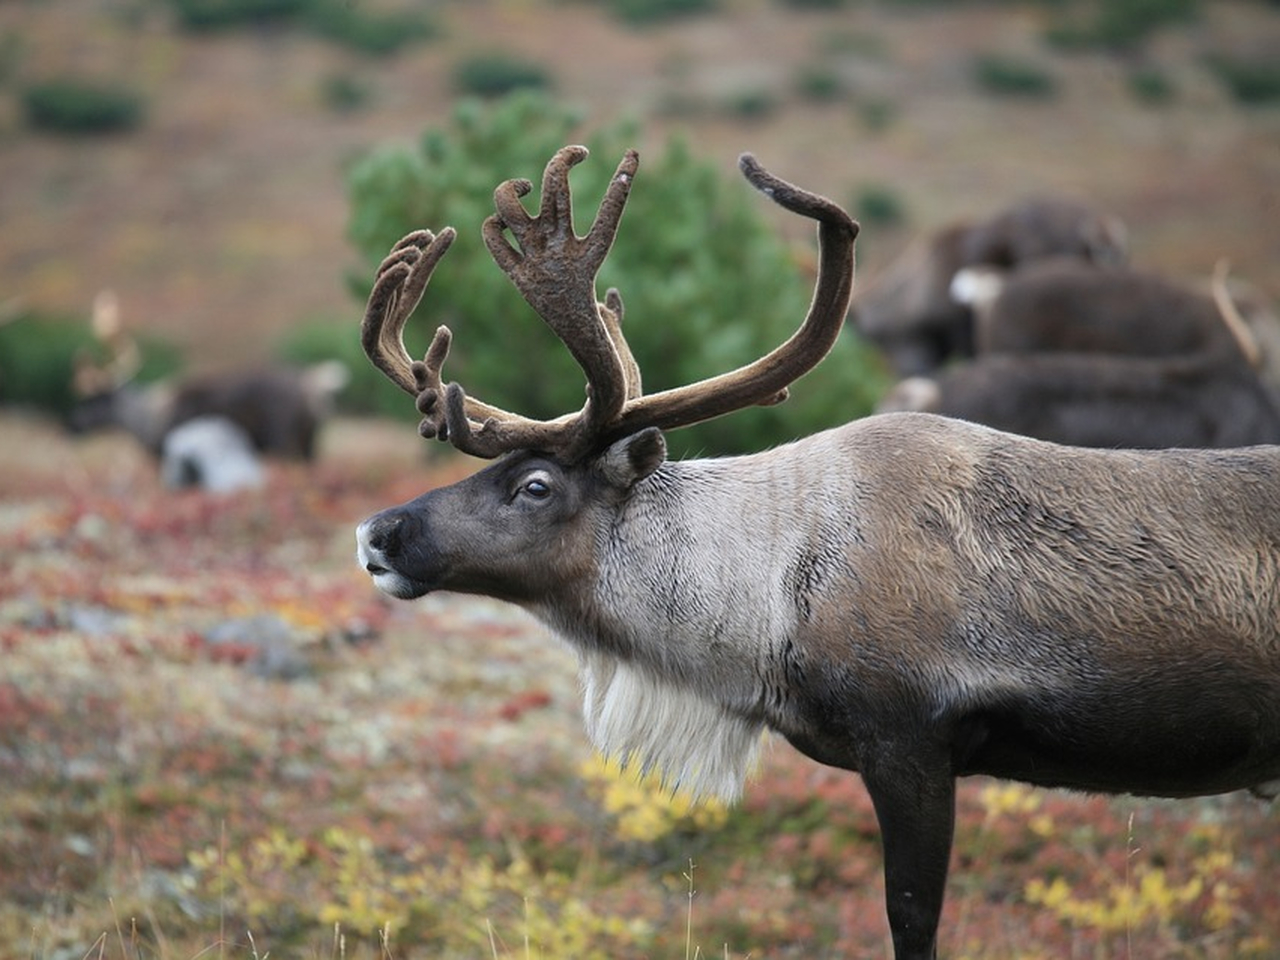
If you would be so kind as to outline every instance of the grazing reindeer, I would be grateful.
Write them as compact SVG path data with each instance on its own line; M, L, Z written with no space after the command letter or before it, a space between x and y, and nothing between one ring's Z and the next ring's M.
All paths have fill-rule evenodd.
M951 224L912 246L886 268L855 300L852 320L860 332L882 349L895 370L902 376L925 375L950 359L974 355L974 317L969 305L953 296L952 285L958 272L970 267L983 267L1003 275L1016 275L1022 268L1049 258L1068 258L1085 264L1118 265L1126 260L1126 232L1122 222L1079 202L1065 198L1039 197L1020 202L985 220Z
M959 418L1030 437L1077 446L1113 449L1221 448L1280 443L1280 413L1270 389L1244 360L1229 361L1209 355L1135 357L1131 355L1045 352L1032 354L993 354L950 366L929 377L911 377L895 385L878 404L877 412L919 411Z
M881 412L907 410L939 413L1046 440L1082 446L1143 448L1178 447L1230 447L1280 442L1280 414L1274 386L1263 367L1264 355L1251 325L1236 309L1221 270L1215 275L1212 296L1144 272L1123 268L1101 268L1069 260L1053 260L1029 266L1004 279L970 269L957 274L955 287L975 305L977 356L923 377L911 377L892 388L877 408Z
M314 456L316 437L321 423L329 414L334 395L346 384L348 372L340 362L328 362L301 369L276 367L139 386L131 382L141 364L140 350L120 322L114 296L103 292L95 301L93 320L95 335L109 354L105 364L81 358L76 364L73 387L81 399L70 415L69 424L75 433L110 427L123 427L154 455L161 457L171 431L194 419L221 418L233 430L242 431L257 453L307 461Z
M1260 367L1261 351L1248 321L1235 306L1227 285L1225 260L1216 267L1210 290L1202 291L1172 281L1158 274L1126 267L1104 267L1070 258L1050 258L1031 264L1010 275L989 267L967 268L958 272L952 282L952 298L971 306L975 314L974 345L977 357L992 354L1080 353L1141 356L1207 355Z
M760 454L667 462L662 431L785 397L786 386L824 357L841 328L852 285L855 224L836 204L779 180L744 155L746 179L785 208L817 221L821 254L813 301L799 330L780 348L734 372L647 396L621 329L622 302L615 290L596 303L594 278L612 242L639 160L625 155L586 237L573 234L568 173L587 151L568 146L546 168L540 214L530 215L518 200L532 188L524 179L501 184L483 233L497 263L578 360L590 385L582 410L550 421L533 421L481 402L440 377L452 334L439 327L423 361L410 361L400 333L455 233L411 233L383 261L367 306L361 338L371 360L409 394L425 417L420 431L497 462L464 480L367 518L357 529L358 559L382 591L409 600L439 589L486 595L521 605L555 629L579 652L587 732L598 748L700 794L736 797L767 728L817 761L860 772L873 801L883 838L887 909L897 960L933 959L952 840L956 777L981 773L1079 790L1181 796L1280 786L1280 449L1139 452L1076 450L922 413L870 417Z

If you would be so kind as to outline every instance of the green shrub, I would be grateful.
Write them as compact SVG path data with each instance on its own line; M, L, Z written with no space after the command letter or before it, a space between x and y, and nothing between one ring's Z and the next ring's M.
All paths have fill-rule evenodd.
M348 113L357 111L367 106L372 96L371 87L358 77L345 73L329 74L322 80L320 89L321 97L325 105L336 112Z
M899 111L897 105L887 99L877 98L871 98L860 101L857 105L856 112L858 117L865 128L873 132L881 132L889 128L897 118Z
M1071 6L1046 32L1046 38L1051 44L1063 48L1092 48L1125 49L1137 46L1156 30L1169 24L1189 20L1198 13L1199 0L1101 0L1088 6L1083 16L1075 6Z
M398 51L408 44L432 38L438 34L438 27L428 12L415 7L407 11L381 13L362 8L359 0L168 0L181 27L191 32L206 32L236 29L267 23L283 22L298 26L335 43L370 55L384 56Z
M898 226L906 220L905 207L898 193L891 187L873 184L864 186L858 193L853 204L854 214L864 226Z
M366 54L384 56L397 52L406 45L435 37L439 32L438 26L422 11L377 14L365 11L347 0L316 0L310 4L306 19L307 23L316 34L334 42Z
M711 11L716 8L716 0L608 0L608 9L616 17L633 25L650 24Z
M1219 56L1210 59L1209 64L1237 102L1247 105L1270 103L1280 99L1280 64L1270 61L1235 59Z
M844 92L844 85L838 72L833 68L820 64L805 66L799 71L795 81L796 87L802 97L813 102L829 102L839 99Z
M92 335L86 323L31 314L26 314L0 325L0 402L34 407L62 415L68 413L75 401L72 389L73 362L76 355L92 345Z
M779 106L778 99L769 90L761 88L748 88L736 92L729 97L726 103L726 109L733 116L741 120L758 120L763 119L775 113Z
M113 84L68 78L63 78L33 85L26 88L21 97L26 121L34 128L61 133L107 133L132 129L141 122L144 111L142 98L133 91Z
M1129 73L1127 79L1128 88L1135 98L1144 103L1152 105L1161 105L1169 103L1175 99L1176 93L1174 86L1166 74L1157 68L1138 68Z
M454 72L454 83L458 90L465 94L486 97L499 97L517 90L527 88L540 89L550 87L550 76L543 67L505 53L487 53L470 57L459 63Z
M36 408L61 417L68 414L78 400L73 388L73 376L77 357L95 357L99 348L87 321L33 313L26 313L0 325L0 402ZM177 351L170 345L154 337L140 336L138 340L144 363L138 375L138 381L153 380L176 371L179 365Z
M182 28L195 32L215 31L296 17L306 11L310 0L168 0Z
M1052 75L1038 65L1025 60L1004 55L988 54L977 57L973 64L974 79L980 88L995 94L1033 98L1048 98L1056 92L1056 83Z
M587 134L575 129L575 118L543 96L525 93L486 108L474 102L461 105L448 129L430 131L414 150L390 146L366 156L349 171L351 209L350 236L367 261L368 276L393 243L412 228L457 226L460 236L437 269L406 339L411 353L420 357L431 332L440 322L451 325L456 340L444 373L490 402L534 417L552 417L582 406L584 377L564 348L501 275L481 241L479 225L492 210L492 188L504 179L522 175L535 183L534 209L543 165L564 143L585 142L593 156L573 172L577 230L584 233L622 152L640 138L633 127L623 123ZM744 183L729 162L710 166L695 159L680 140L645 154L615 246L599 277L598 291L617 285L626 303L626 332L650 392L693 381L746 363L787 339L805 314L811 281L797 273L793 249L779 239L768 201ZM774 408L755 408L672 435L676 451L721 452L753 450L865 414L885 383L875 355L850 333L841 339L831 356L794 388L791 401ZM387 383L404 415L413 415L412 401ZM357 340L353 323L345 336Z

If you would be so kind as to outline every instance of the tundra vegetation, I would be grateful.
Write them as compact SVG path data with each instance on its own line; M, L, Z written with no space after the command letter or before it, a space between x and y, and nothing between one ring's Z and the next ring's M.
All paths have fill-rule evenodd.
M140 448L117 434L76 442L52 426L6 412L0 419L0 445L26 452L0 470L0 651L0 957L10 960L63 957L148 958L338 956L336 930L350 958L492 957L559 956L686 957L686 921L702 957L885 956L880 853L870 801L856 777L814 764L778 741L766 751L738 806L697 805L604 767L591 757L581 731L572 658L530 619L504 605L442 597L411 605L382 601L351 563L350 518L470 470L448 461L429 466L413 457L413 431L340 420L325 455L303 481L295 465L275 465L263 490L235 500L166 491ZM1242 796L1189 803L1085 796L974 779L960 785L955 850L942 947L946 955L980 960L1147 957L1157 960L1264 960L1280 953L1280 857L1275 818ZM216 643L219 625L267 618L283 623L304 668L291 677L264 670L256 637Z

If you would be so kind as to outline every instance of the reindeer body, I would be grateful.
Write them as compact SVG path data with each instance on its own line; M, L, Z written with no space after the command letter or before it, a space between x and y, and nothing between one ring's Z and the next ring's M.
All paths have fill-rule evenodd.
M990 355L943 369L933 378L908 378L891 389L878 406L879 412L925 411L982 423L1003 430L1069 445L1105 448L1236 447L1280 443L1280 412L1270 389L1245 362L1204 356L1160 357L1059 353Z
M594 277L618 223L638 157L624 156L587 237L573 235L567 173L586 151L567 146L548 163L538 216L520 205L528 180L500 185L484 233L493 257L578 359L590 383L583 411L548 421L529 420L472 398L440 377L452 335L441 326L421 362L409 359L400 332L455 234L415 231L379 267L361 333L369 359L416 399L424 433L496 462L471 477L365 519L357 531L358 560L385 593L408 600L440 589L486 595L521 605L555 629L580 653L586 730L601 750L697 792L736 797L767 728L820 762L860 772L873 801L884 843L887 908L897 960L933 959L952 840L955 778L981 773L1083 790L1185 797L1244 789L1280 793L1280 447L1152 451L1075 449L925 413L873 416L754 456L667 462L663 430L786 396L783 388L824 356L844 322L857 226L834 204L769 175L747 156L741 163L748 180L783 206L818 221L821 258L810 311L792 339L743 369L648 396L621 332L621 299L594 302Z
M665 463L625 492L599 477L599 468L572 470L538 457L518 457L372 520L361 536L414 585L398 595L445 589L499 596L524 606L567 638L582 653L587 720L604 752L627 754L702 792L735 796L760 728L773 728L822 761L861 770L858 729L881 726L893 706L907 710L890 727L930 729L947 747L947 775L983 773L1052 786L1177 797L1255 787L1280 775L1280 449L1133 452L1068 449L928 414L878 416L753 456ZM711 727L690 740L651 729L667 709L659 704L610 702L670 695L715 707L729 732L721 751ZM498 516L500 500L531 473L554 473L555 496L577 504L572 516ZM463 502L487 521L456 543ZM383 542L378 534L402 524L422 534Z
M79 433L111 426L124 428L156 456L161 456L169 432L195 418L221 417L245 431L258 453L306 461L314 456L317 432L331 409L333 396L346 384L346 371L339 363L329 362L302 369L280 367L207 376L178 382L166 381L142 386L126 383L85 398L71 414L70 426Z
M898 947L902 958L931 956L951 841L954 777L982 773L1052 787L1173 797L1275 788L1280 769L1280 448L1215 451L1099 451L1062 447L924 413L877 416L752 456L655 464L652 450L630 464L637 443L620 442L599 460L576 466L518 453L462 482L371 518L360 529L362 560L387 591L406 598L439 588L501 597L526 607L569 641L581 655L586 726L597 747L697 791L736 797L767 727L819 762L861 772L882 821L892 920L930 933L914 947L909 937ZM550 488L543 500L524 497L530 482Z
M1280 411L1269 375L1257 369L1265 358L1251 330L1266 328L1263 317L1248 321L1238 315L1224 286L1213 296L1149 273L1057 258L1026 266L1005 279L966 270L976 316L976 357L923 376L900 381L879 403L879 411L919 410L971 420L1004 430L1066 444L1109 448L1226 447L1280 443Z
M926 375L953 359L973 356L976 349L973 312L969 304L953 296L952 283L960 270L982 266L1003 275L1016 276L1022 269L1052 259L1104 266L1118 265L1126 262L1126 230L1119 220L1078 201L1055 197L1028 198L984 220L952 224L913 244L858 293L851 318L861 333L881 348L887 359L902 377Z
M998 282L998 290L989 303L974 303L976 355L1068 353L1115 356L1201 356L1236 361L1244 359L1242 347L1211 294L1153 273L1129 268L1101 266L1066 258L1053 258L1030 264Z

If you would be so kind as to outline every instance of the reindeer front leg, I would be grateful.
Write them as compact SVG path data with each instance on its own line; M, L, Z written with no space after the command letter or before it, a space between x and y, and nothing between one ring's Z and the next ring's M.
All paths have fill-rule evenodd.
M924 759L917 753L891 755L887 752L866 764L862 774L873 803L882 835L888 917L894 945L895 960L935 960L937 931L942 909L954 828L955 806L955 782L943 757ZM914 745L897 744L896 748L909 753Z

